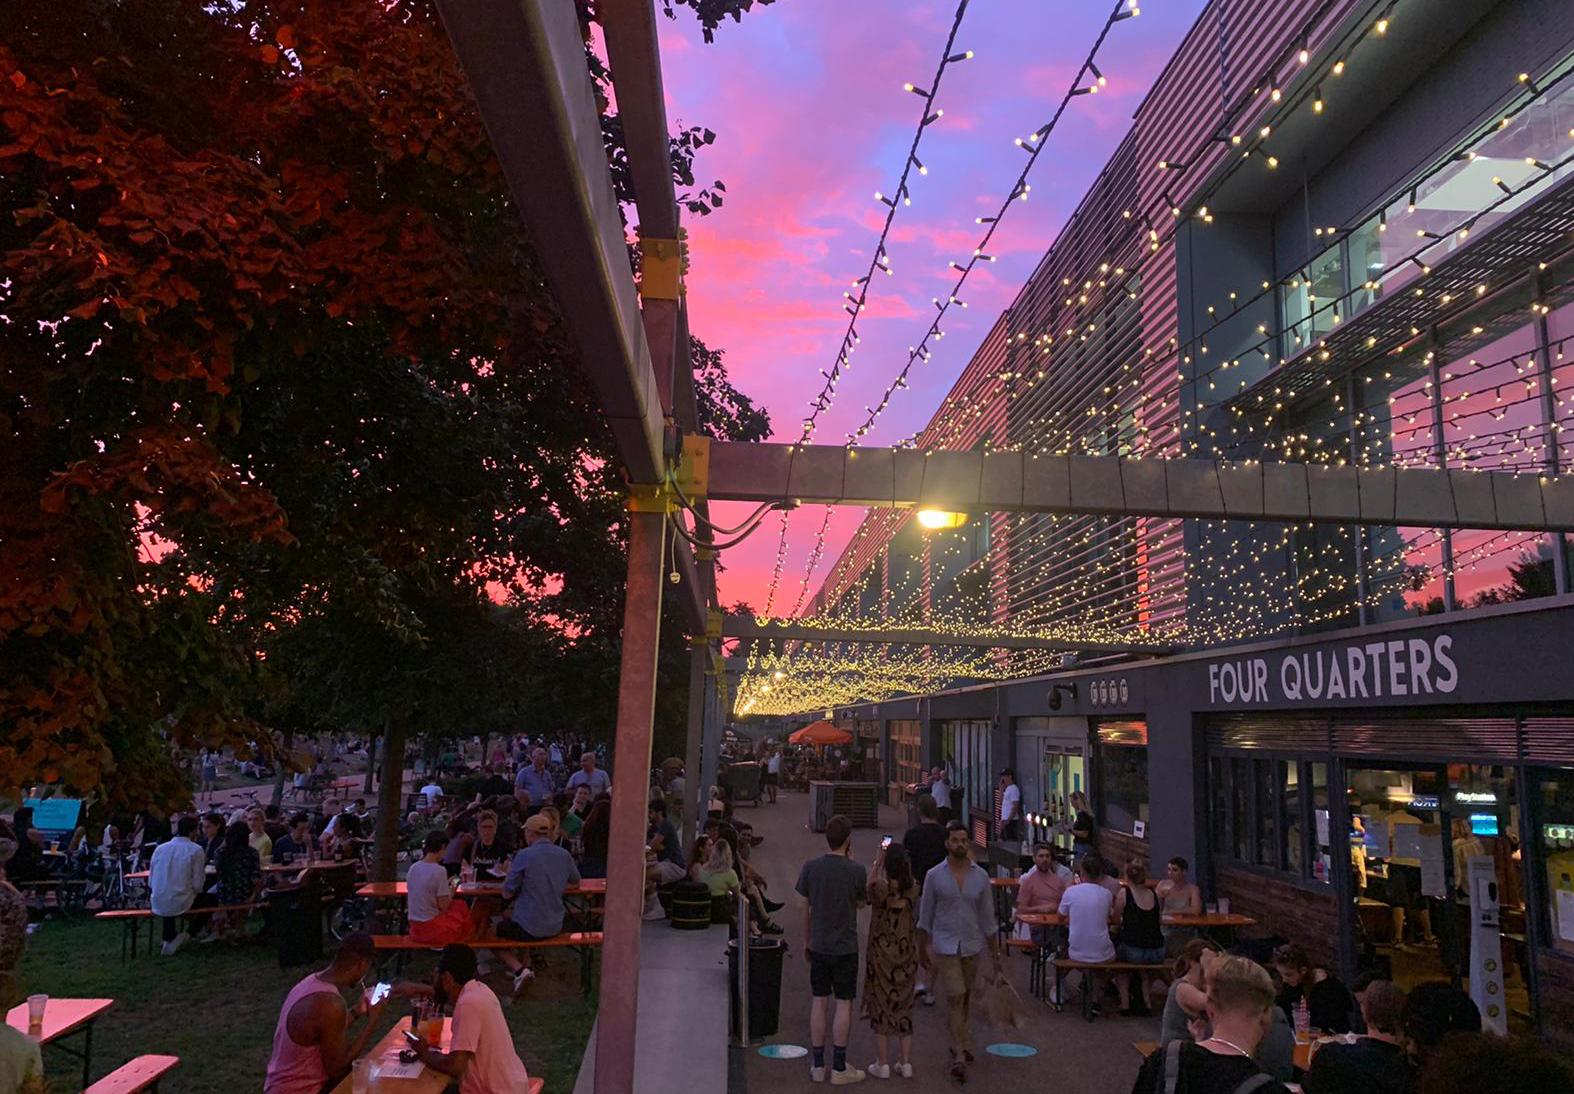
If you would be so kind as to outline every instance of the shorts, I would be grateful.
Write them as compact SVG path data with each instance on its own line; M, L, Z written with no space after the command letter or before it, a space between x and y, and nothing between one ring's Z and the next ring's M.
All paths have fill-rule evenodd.
M1117 946L1118 961L1137 964L1162 964L1166 962L1166 951L1164 947L1143 947L1122 943Z
M655 874L655 880L660 885L667 885L681 880L687 875L684 868L668 860L656 860L648 869L653 870Z
M859 957L858 953L831 955L823 955L809 950L811 992L816 998L834 995L839 1000L851 1000L855 997L859 971Z
M498 924L496 932L499 937L514 941L526 942L545 941L544 937L535 936L526 931L511 919L505 919Z
M1420 869L1416 866L1389 863L1387 888L1388 900L1391 906L1417 910L1423 906L1422 900L1423 894Z
M779 786L779 775L775 773L765 772L762 776L762 786Z

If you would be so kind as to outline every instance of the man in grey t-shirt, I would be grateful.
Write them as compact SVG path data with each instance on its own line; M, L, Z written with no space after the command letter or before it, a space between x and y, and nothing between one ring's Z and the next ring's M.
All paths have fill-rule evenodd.
M865 868L850 860L851 823L844 815L831 816L825 833L830 852L803 865L795 890L806 899L805 929L812 995L811 1019L812 1081L825 1081L825 1038L830 999L834 993L836 1002L832 1031L834 1050L830 1079L833 1085L856 1083L865 1078L863 1070L846 1066L846 1053L859 968L857 907L866 899L867 876Z

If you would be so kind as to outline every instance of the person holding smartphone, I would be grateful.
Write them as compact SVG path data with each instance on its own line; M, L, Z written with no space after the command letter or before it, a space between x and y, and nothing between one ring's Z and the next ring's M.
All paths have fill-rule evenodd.
M467 945L455 943L444 947L437 966L434 995L440 1005L451 1000L453 1009L448 1051L443 1051L413 1033L404 1034L411 1048L426 1066L458 1081L459 1094L508 1094L528 1090L530 1081L527 1071L517 1052L497 995L478 978L475 954Z

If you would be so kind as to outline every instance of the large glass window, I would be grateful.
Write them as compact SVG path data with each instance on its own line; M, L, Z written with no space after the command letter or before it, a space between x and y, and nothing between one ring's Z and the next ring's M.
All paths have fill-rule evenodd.
M1545 919L1548 945L1574 956L1574 771L1546 769L1531 771L1530 776L1532 791L1537 798L1536 833L1538 857L1543 864L1547 905Z
M1520 207L1543 194L1574 169L1567 118L1574 107L1574 79L1566 64L1537 82L1540 94L1528 90L1520 104L1477 134L1391 202L1312 257L1305 266L1282 280L1278 288L1283 322L1280 357L1286 361L1307 349L1323 334L1383 296L1393 294Z
M895 781L905 785L917 783L922 775L921 736L921 726L917 720L895 720L890 723L891 742Z
M1132 833L1136 821L1147 822L1149 803L1147 747L1100 743L1098 750L1101 812L1100 823L1117 832Z
M1238 756L1211 756L1208 760L1210 845L1218 856L1257 867L1282 871L1297 878L1327 883L1330 865L1327 763L1285 758Z

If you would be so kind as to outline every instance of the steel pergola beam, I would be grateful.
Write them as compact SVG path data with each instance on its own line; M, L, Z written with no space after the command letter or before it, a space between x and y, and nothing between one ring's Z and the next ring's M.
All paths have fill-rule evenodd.
M805 624L795 620L762 623L750 618L726 616L722 624L722 638L959 647L991 649L1143 654L1157 656L1176 652L1175 647L1151 644L1085 641L1034 636L967 635L923 628L884 628L865 630L852 627L825 627Z
M745 444L717 441L710 444L708 496L711 500L931 508L968 513L1026 512L1534 531L1574 531L1574 477L1450 469L1337 466L1317 464L1030 454L1009 451L967 452L781 444Z

